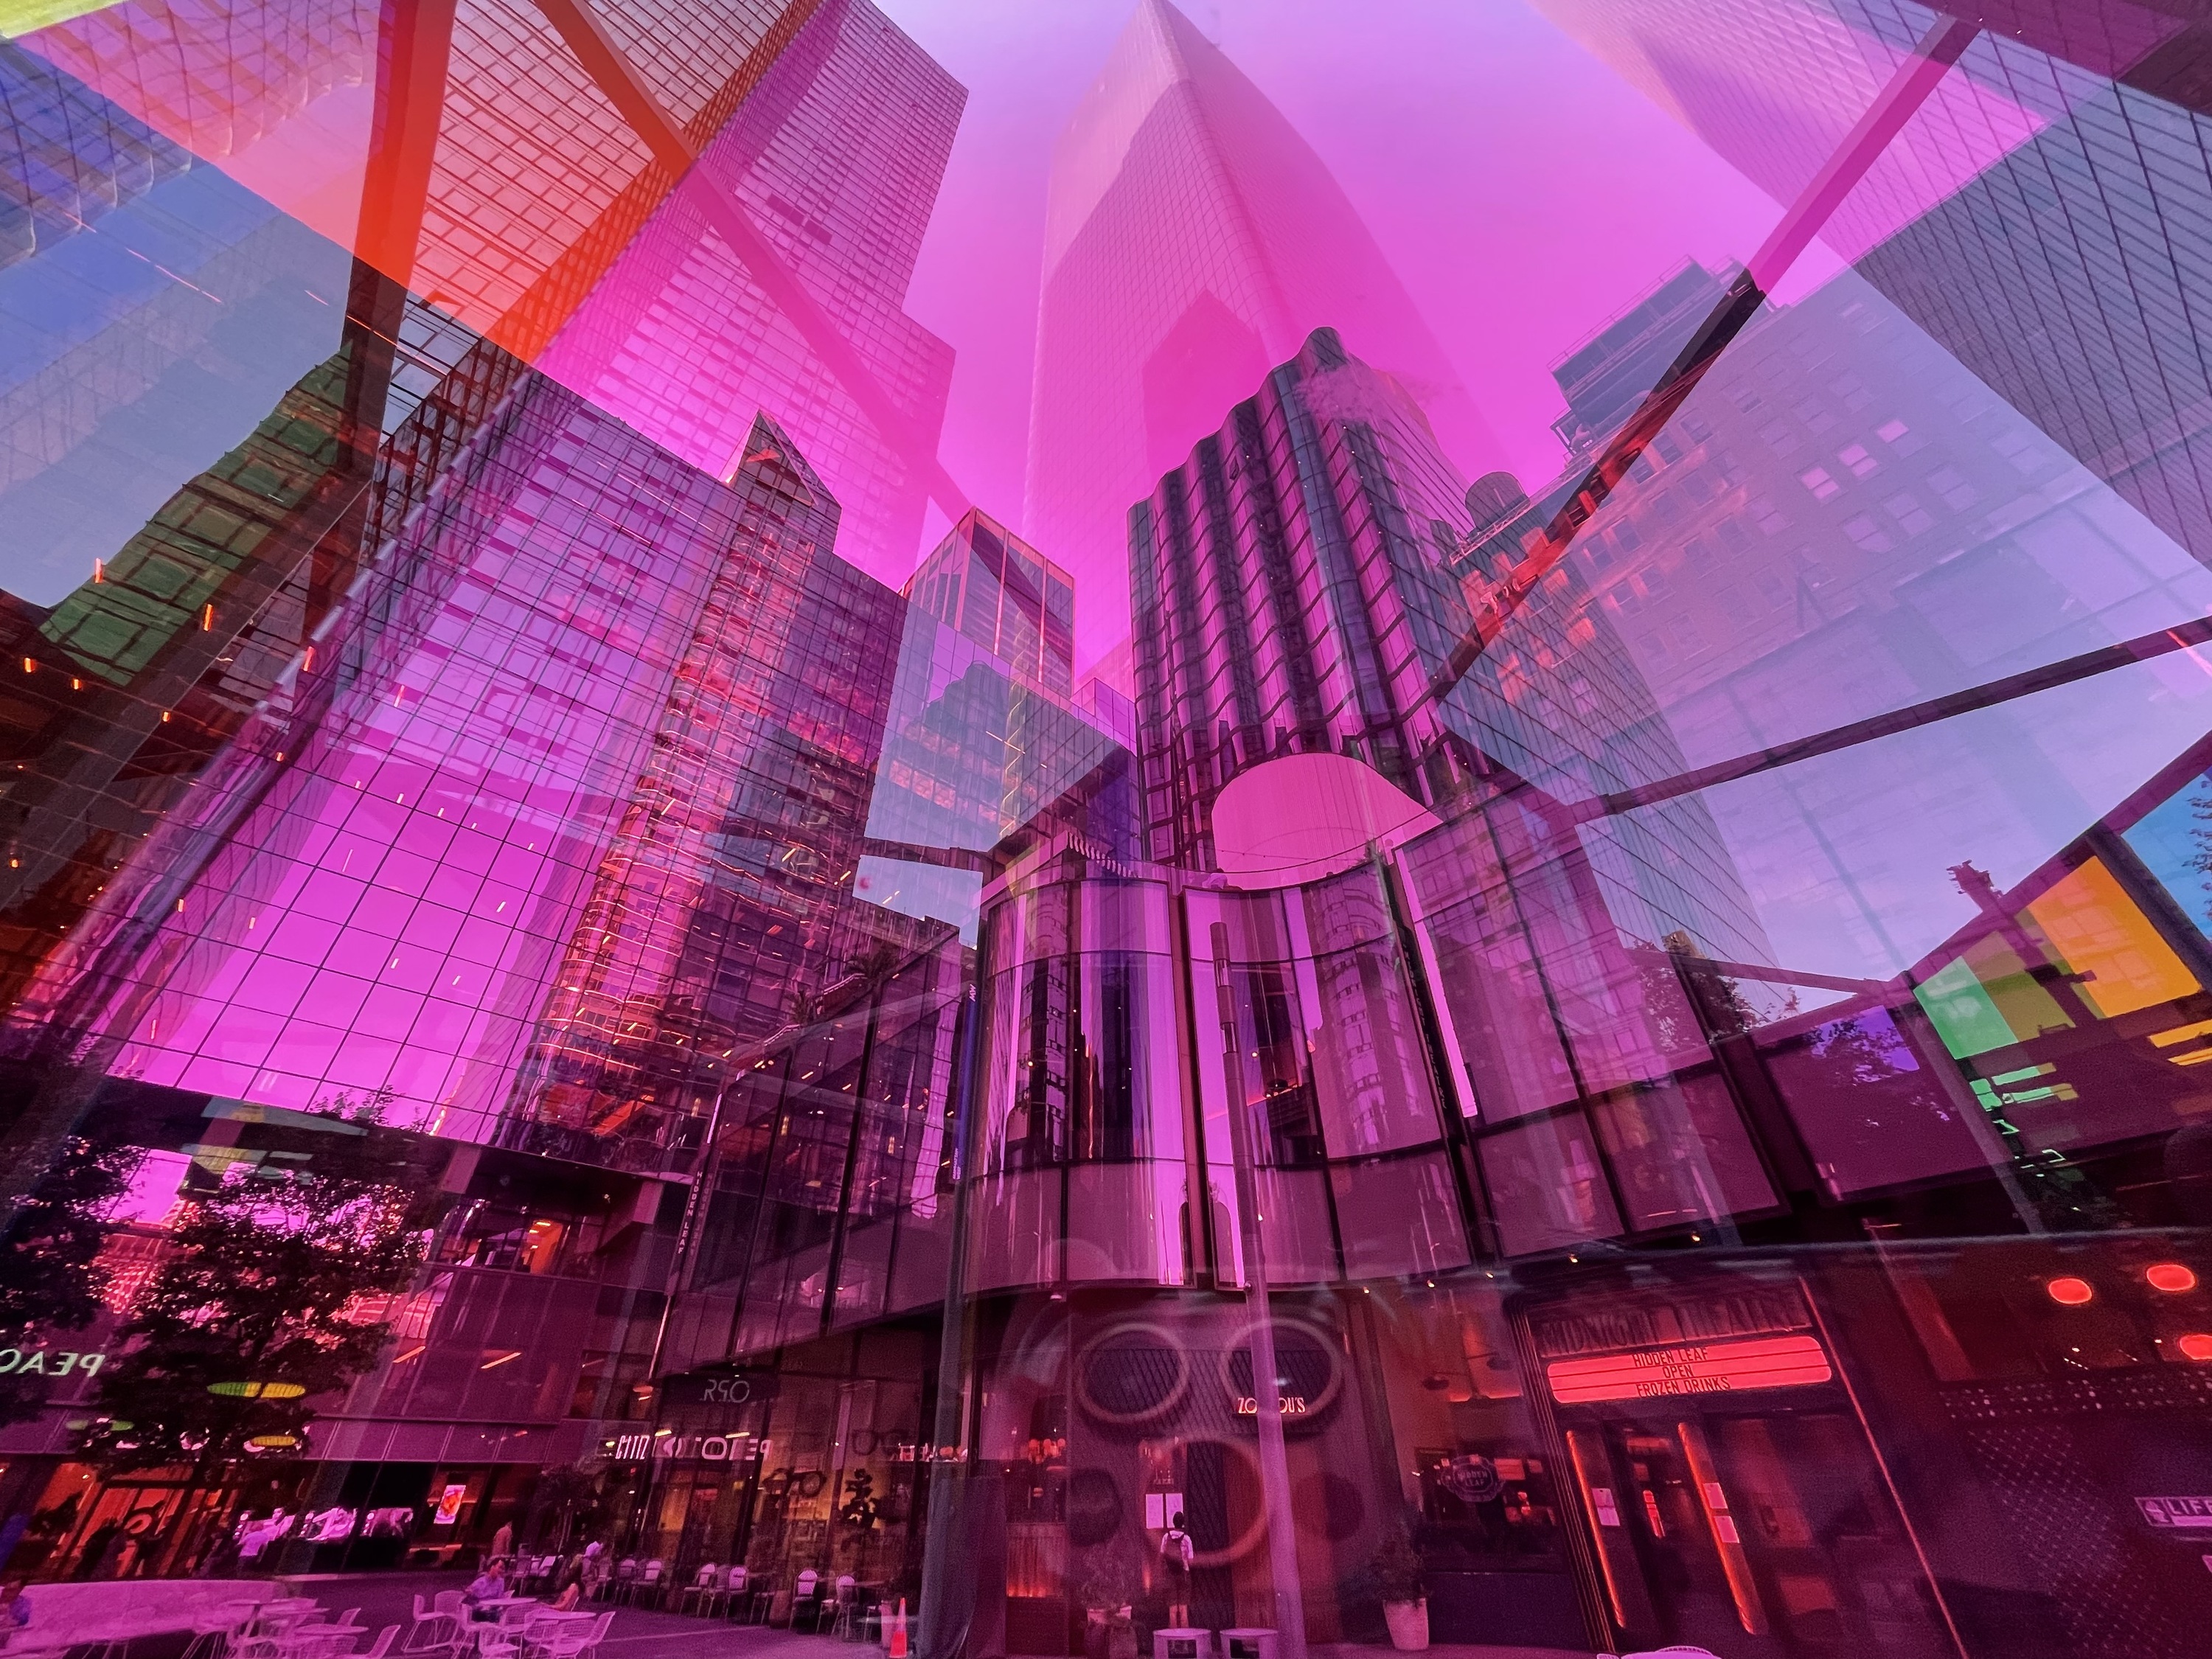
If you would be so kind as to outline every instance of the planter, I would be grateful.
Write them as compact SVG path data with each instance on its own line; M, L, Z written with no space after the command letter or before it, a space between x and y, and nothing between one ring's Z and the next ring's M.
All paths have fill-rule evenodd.
M1139 1645L1137 1631L1125 1609L1092 1608L1085 1609L1083 1649L1086 1659L1137 1659Z
M1427 1603L1425 1599L1411 1601L1385 1601L1382 1607L1393 1649L1401 1651L1424 1651L1431 1645Z

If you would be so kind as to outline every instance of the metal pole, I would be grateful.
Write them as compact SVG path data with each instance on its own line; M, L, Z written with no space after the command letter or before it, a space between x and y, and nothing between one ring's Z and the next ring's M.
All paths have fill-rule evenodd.
M1268 1281L1265 1265L1249 1118L1249 1103L1229 972L1228 927L1216 921L1210 934L1224 1050L1233 1166L1250 1319L1250 1346L1261 1490L1267 1510L1268 1549L1279 1659L1306 1659L1306 1637Z

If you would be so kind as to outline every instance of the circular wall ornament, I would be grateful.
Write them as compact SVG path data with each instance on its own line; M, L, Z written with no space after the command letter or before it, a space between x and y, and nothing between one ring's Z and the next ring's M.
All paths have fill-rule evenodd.
M1343 1362L1334 1340L1325 1329L1299 1321L1279 1319L1273 1321L1280 1409L1286 1432L1314 1424L1336 1402L1343 1387ZM1257 1413L1250 1348L1249 1322L1220 1352L1217 1364L1219 1382L1233 1414L1241 1420L1255 1423Z
M1190 1364L1181 1336L1166 1327L1151 1322L1132 1321L1115 1325L1097 1337L1082 1351L1074 1367L1074 1389L1079 1406L1093 1420L1113 1427L1136 1428L1167 1416L1181 1404L1190 1385Z

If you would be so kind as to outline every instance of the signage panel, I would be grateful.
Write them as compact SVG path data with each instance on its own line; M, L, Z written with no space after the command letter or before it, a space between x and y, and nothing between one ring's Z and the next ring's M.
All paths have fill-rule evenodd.
M2136 1501L2145 1519L2153 1526L2172 1528L2212 1529L2212 1496L2169 1496L2162 1497L2138 1497Z
M1686 1345L1553 1362L1546 1369L1553 1398L1564 1405L1742 1391L1822 1383L1831 1379L1833 1370L1817 1340L1808 1334Z

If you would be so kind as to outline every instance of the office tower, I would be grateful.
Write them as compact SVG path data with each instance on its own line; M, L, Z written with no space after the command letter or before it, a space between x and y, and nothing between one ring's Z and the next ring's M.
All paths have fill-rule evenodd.
M1431 680L1540 516L1510 475L1491 474L1470 489L1443 454L1403 389L1349 355L1331 331L1318 331L1130 514L1130 558L1151 857L1214 868L1211 803L1237 775L1275 756L1317 751L1352 755L1432 810L1449 812L1498 789L1500 776L1571 802L1680 769L1680 757L1637 666L1577 573L1568 572L1440 702L1429 696ZM1658 905L1674 918L1647 938L1686 926L1735 956L1764 954L1741 894L1716 909L1677 893ZM1729 882L1710 829L1686 825L1712 896Z
M985 879L1038 845L1076 842L1123 860L1137 858L1132 726L1126 704L1091 680L1072 699L1067 693L1066 582L1056 569L982 517L970 514L910 582L886 731L866 823L870 852L861 860L859 891L878 903L951 922L975 944L977 895ZM986 641L1018 649L1027 665L1018 667Z
M273 780L252 774L234 825L146 947L149 976L117 994L122 1065L147 1081L302 1109L339 1097L386 1099L393 1124L650 1172L681 1164L745 1048L804 1014L811 997L929 932L851 895L896 660L869 647L899 625L898 597L834 557L836 506L789 442L764 419L734 485L691 470L540 375L524 378L466 472L448 480L380 565L371 608L399 623L328 641L341 686Z
M866 405L711 228L702 172L734 197L790 278L817 303L905 420L912 442L933 457L949 387L952 352L902 310L966 95L947 73L866 0L828 0L799 28L702 146L697 167L641 225L538 361L544 370L690 463L723 477L737 465L756 410L765 410L791 436L844 507L839 555L888 583L904 577L918 554L927 488L921 455L869 418Z
M1080 656L1092 659L1122 636L1124 618L1106 597L1118 587L1126 509L1275 363L1292 356L1312 328L1336 327L1353 355L1397 378L1418 402L1455 462L1477 471L1492 464L1495 441L1381 252L1319 157L1247 78L1166 0L1140 0L1133 17L1058 142L1053 156L1023 531L1074 570L1087 598Z
M1422 707L1424 643L1436 651L1466 604L1447 565L1465 532L1464 482L1436 447L1401 388L1350 356L1334 331L1323 329L1272 374L1127 515L1140 747L1146 763L1150 857L1200 869L1213 867L1208 810L1214 795L1240 771L1276 754L1320 750L1362 758L1403 791L1431 801L1454 787L1441 713Z
M161 6L73 18L5 48L10 264L0 288L18 350L1 393L0 496L18 531L10 618L30 695L13 709L18 769L0 910L19 990L97 897L110 908L140 879L133 851L236 728L257 695L222 682L302 654L370 556L475 438L525 363L463 322L540 352L628 246L678 251L686 234L640 141L593 126L614 112L535 9L464 6L450 56L377 83L368 199L331 241L242 187L204 155L235 162L267 134L307 173L327 161L328 126L285 125L322 92L349 84L348 52L416 15L202 15ZM868 7L734 11L699 52L666 49L700 18L617 9L608 27L649 59L655 92L721 163L745 159L742 187L765 218L805 204L806 279L853 289L840 325L906 354L921 407L941 404L946 352L866 308L909 270L957 110L957 88ZM732 467L756 407L776 410L856 473L864 508L892 501L908 555L921 501L833 379L726 258L690 248L720 287L706 304L651 301L661 350L725 377L702 396L732 430L705 443L711 471ZM410 207L392 163L410 142L421 167ZM410 301L371 262L383 258L429 296ZM837 112L881 106L882 131ZM128 934L95 923L108 949ZM892 161L863 166L872 141Z
M222 0L205 7L151 3L92 9L21 37L23 45L203 161L230 171L284 211L442 306L452 317L532 360L675 184L543 15L522 0L464 0L451 8L450 44L438 41L434 9L386 9L350 0ZM592 9L671 115L698 140L717 132L819 6L812 0L722 0L706 8L673 8L661 0L617 0ZM362 183L396 147L419 150L407 164L415 195L379 196L380 179ZM361 134L345 100L373 88L378 100L370 131Z
M1859 273L1847 270L1791 305L1770 307L1738 337L1578 537L1568 564L1652 699L1681 766L1705 767L1890 714L1900 706L1955 695L2201 614L2212 592L2203 567L1944 349ZM2081 767L2049 718L1991 710L1973 732L1938 722L1912 738L1921 757L1911 767L1839 757L1789 794L1754 781L1717 798L1714 810L1784 962L1812 970L1852 962L1899 970L1945 932L1956 894L1939 867L1904 883L1894 875L1917 823L1939 812L1996 868L2030 868L2191 740L2193 712L2162 701L2100 740L2112 769ZM1559 362L1571 485L1728 286L1726 277L1690 264ZM1811 823L1856 811L1884 825L1849 850L1820 844ZM1768 850L1793 817L1808 826L1786 855ZM1637 786L1664 785L1665 774L1628 769ZM1956 802L1960 779L1977 780L1972 808ZM1539 620L1548 608L1540 594L1521 614Z
M1068 574L979 510L968 515L921 563L902 589L909 601L1004 662L1019 683L1066 702L1073 689L1073 586Z
M503 1144L649 1169L672 1167L689 1158L719 1096L769 1036L804 1020L829 988L870 975L878 957L902 957L939 932L852 896L897 659L877 648L905 610L897 597L835 556L839 507L787 435L760 416L732 483L736 513L731 550L712 568L636 779L571 933L504 1121Z
M2062 29L2002 5L1891 151L1838 208L1826 236L1888 300L1980 379L2200 560L2212 559L2212 383L2201 348L2202 318L2212 306L2212 264L2203 252L2212 216L2212 129L2172 65L2186 58L2186 39L2176 39L2166 64L2115 83L2097 71L2143 63L2172 25L2123 5L2097 9L2115 35L2088 27ZM1719 6L1668 0L1543 0L1544 9L1779 202L1789 203L1813 176L1924 26L1924 13L1884 0L1841 0L1831 8L1785 0L1734 0ZM2126 16L2147 26L2118 48Z

